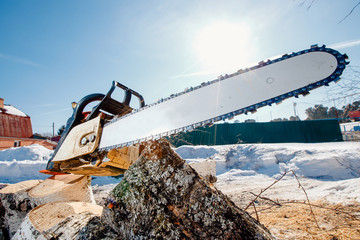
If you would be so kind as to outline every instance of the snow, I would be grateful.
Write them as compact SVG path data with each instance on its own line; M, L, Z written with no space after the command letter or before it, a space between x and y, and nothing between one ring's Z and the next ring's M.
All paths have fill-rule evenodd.
M27 117L27 115L18 109L13 106L9 105L4 105L5 113L12 115L15 115L23 117Z
M333 203L344 203L354 201L360 202L360 142L336 142L330 143L305 144L301 143L261 144L247 144L216 146L182 146L174 150L189 163L209 161L215 161L217 179L216 187L226 194L238 197L240 202L243 195L259 192L281 177L285 171L294 171L311 200L326 200ZM48 160L53 152L37 144L25 147L12 148L0 151L0 183L13 183L33 179L44 179L49 176L37 172L45 168ZM266 192L264 196L271 196L271 198L287 200L304 200L305 197L297 181L292 172L288 172L285 177ZM122 179L110 177L94 177L92 183L99 188L113 187Z
M14 148L10 148L5 150L0 151L0 182L3 183L16 183L16 182L34 179L44 179L49 177L45 175L38 172L38 171L46 168L46 165L51 156L53 151L46 148L37 144L33 144L35 145Z
M290 200L307 200L291 170L295 173L311 200L325 200L332 203L344 203L354 201L360 202L360 142L337 142L335 143L325 143L307 144L303 143L269 144L250 144L215 146L183 146L176 149L177 153L185 159L188 163L195 162L207 161L211 160L216 161L216 169L217 179L216 187L226 194L234 196L238 196L241 205L241 196L252 193L257 194L280 178L286 172L288 172L282 180L277 183L262 195L277 199Z
M197 162L207 160L213 160L217 162L217 176L222 177L230 174L235 176L264 175L275 178L281 176L285 171L294 170L298 175L314 179L335 180L339 180L360 177L360 143L356 142L338 142L336 143L326 143L308 144L298 143L276 144L249 144L216 146L183 146L176 149L178 154L189 162Z

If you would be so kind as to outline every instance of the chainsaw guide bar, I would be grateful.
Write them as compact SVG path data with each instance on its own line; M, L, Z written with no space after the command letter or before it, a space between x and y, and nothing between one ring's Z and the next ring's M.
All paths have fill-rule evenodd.
M319 47L315 45L309 49L290 54L286 54L279 58L261 62L256 66L238 71L232 74L227 74L216 79L158 101L119 118L115 118L104 126L103 133L99 148L104 151L143 142L149 140L155 140L178 133L190 131L201 126L210 125L221 120L230 119L237 115L250 112L255 112L258 108L280 102L288 98L307 94L312 90L340 79L340 76L345 68L347 56L325 46Z

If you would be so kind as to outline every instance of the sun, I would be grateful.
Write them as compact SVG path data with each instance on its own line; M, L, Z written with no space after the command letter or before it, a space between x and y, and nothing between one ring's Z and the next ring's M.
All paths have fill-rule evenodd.
M210 69L214 73L222 73L225 71L234 70L245 66L249 61L249 59L254 52L254 46L252 43L252 36L250 27L246 24L232 22L223 21L219 22L214 22L199 30L195 36L194 47L198 60L203 68Z

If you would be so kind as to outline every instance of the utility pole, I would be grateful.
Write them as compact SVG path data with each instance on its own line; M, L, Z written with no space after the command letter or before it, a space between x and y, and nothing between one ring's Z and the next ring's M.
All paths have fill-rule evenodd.
M54 136L55 129L55 125L53 121L52 127L53 131L52 135L54 138L55 134Z

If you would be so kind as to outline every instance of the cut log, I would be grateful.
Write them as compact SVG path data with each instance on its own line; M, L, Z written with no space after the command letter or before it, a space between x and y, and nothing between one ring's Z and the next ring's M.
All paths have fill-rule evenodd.
M199 175L205 178L205 180L212 184L216 182L217 181L216 174L216 161L203 161L201 162L194 162L189 164Z
M51 202L38 206L30 211L14 236L14 239L89 239L83 236L89 236L88 229L88 225L94 225L93 222L97 222L98 227L102 227L99 216L101 216L103 209L101 206L89 203L81 202ZM97 229L98 232L101 229Z
M57 175L50 177L39 184L35 187L30 190L29 195L31 198L31 200L34 204L39 205L46 203L58 201L77 201L84 202L95 203L94 197L92 191L90 184L91 180L89 176L67 174L65 175Z
M244 211L240 209L225 195L213 187L172 150L168 142L161 140L157 142L147 142L139 160L131 166L125 174L123 179L114 189L108 198L108 209L104 211L103 218L118 234L118 238L129 239L151 239L155 238L168 239L275 239L266 228Z
M0 195L2 207L3 214L2 221L3 228L3 232L6 237L11 237L13 236L28 212L35 206L31 204L30 198L28 194L29 190L41 182L38 180L28 180L30 181L25 181L14 184L9 185L0 190Z
M9 185L6 187L0 190L0 195L3 213L2 222L4 235L11 238L15 233L28 212L35 207L45 203L59 201L78 201L95 203L94 197L90 185L90 178L86 176L67 174L69 175L59 175L53 176L43 181L36 180L32 180Z

